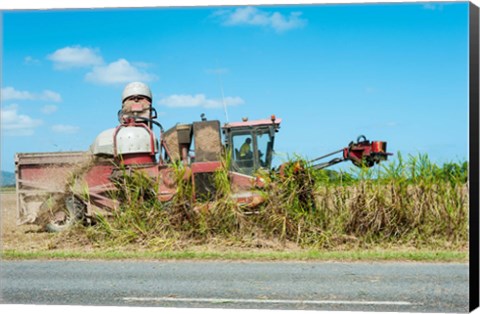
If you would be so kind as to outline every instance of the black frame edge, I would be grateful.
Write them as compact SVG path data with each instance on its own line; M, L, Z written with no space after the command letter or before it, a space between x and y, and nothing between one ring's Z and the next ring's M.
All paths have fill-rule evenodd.
M479 286L480 282L479 273L479 220L479 123L479 8L470 1L469 8L469 105L469 183L470 187L469 210L469 215L470 219L469 224L470 235L469 242L469 274L470 278L469 301L469 310L472 311L479 307Z

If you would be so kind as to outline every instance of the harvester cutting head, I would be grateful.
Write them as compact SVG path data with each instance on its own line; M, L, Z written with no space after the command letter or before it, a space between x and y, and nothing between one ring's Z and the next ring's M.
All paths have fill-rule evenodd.
M355 165L359 167L371 167L377 164L381 161L387 160L388 155L393 155L386 152L387 143L383 141L368 141L365 136L362 135L357 138L357 142L355 143L352 141L347 147L343 149L343 158L346 160L350 160Z
M362 135L358 137L356 142L350 142L348 146L342 149L309 161L311 163L335 154L342 152L343 154L343 158L335 158L330 161L312 165L317 169L322 169L344 161L350 160L356 167L371 167L380 162L387 160L388 156L393 154L387 152L387 142L381 141L368 141L365 136Z

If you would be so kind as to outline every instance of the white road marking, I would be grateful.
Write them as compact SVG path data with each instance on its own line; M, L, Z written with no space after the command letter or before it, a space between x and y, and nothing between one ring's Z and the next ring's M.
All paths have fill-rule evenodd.
M124 297L123 300L128 301L136 301L140 302L144 301L167 302L182 302L222 304L223 303L244 303L265 304L269 304L312 305L337 304L352 305L414 305L415 303L404 301L368 301L346 300L291 300L269 299L238 299L216 298L185 298L163 297Z

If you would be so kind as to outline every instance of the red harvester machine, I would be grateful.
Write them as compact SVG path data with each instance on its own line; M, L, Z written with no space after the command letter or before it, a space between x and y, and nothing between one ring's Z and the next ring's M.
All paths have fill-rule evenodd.
M239 203L252 208L264 201L259 193L255 193L255 189L263 186L262 180L254 175L259 168L271 169L275 135L280 127L281 120L273 115L270 119L227 123L221 127L219 120L206 120L203 115L201 121L185 124L178 124L166 131L156 119L156 110L151 107L148 118L137 115L135 109L128 113L119 112L119 125L115 128L109 129L99 134L87 152L28 153L19 153L15 155L16 169L18 223L40 223L38 217L42 211L51 210L50 205L53 200L61 199L65 204L53 212L46 226L49 231L59 231L69 227L73 222L81 219L87 221L93 220L98 212L113 212L119 205L111 196L111 192L117 188L113 181L120 176L138 171L142 171L159 183L156 193L159 200L167 202L172 199L177 189L177 182L172 163L183 163L185 170L184 180L191 180L195 198L207 199L214 194L213 173L222 166L221 157L225 151L231 153L231 164L229 174L233 197ZM343 161L350 160L356 165L370 167L379 162L387 159L386 142L376 141L371 142L362 136L341 150L315 159L311 163L341 152L343 156L326 162L312 165L316 168L324 168ZM251 148L248 154L241 154L242 146L249 137ZM153 130L156 125L160 130L159 142Z

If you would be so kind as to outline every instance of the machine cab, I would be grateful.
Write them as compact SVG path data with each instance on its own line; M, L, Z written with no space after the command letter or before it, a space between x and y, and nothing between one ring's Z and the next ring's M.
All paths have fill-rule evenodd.
M275 134L280 128L281 119L272 116L270 120L266 119L262 120L249 121L245 119L241 122L228 123L222 128L225 139L226 146L231 155L231 170L237 172L247 175L251 175L260 168L270 169L272 162Z

